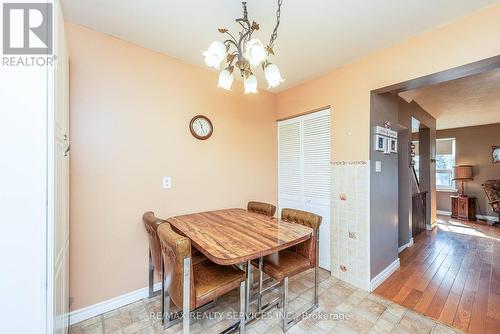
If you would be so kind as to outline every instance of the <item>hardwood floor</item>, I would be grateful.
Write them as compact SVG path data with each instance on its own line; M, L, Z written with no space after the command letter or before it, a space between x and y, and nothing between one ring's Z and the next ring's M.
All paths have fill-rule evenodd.
M440 216L438 226L431 231L423 232L415 238L413 246L400 253L401 267L376 289L374 293L468 333L500 333L500 229L479 223L457 221L445 216Z

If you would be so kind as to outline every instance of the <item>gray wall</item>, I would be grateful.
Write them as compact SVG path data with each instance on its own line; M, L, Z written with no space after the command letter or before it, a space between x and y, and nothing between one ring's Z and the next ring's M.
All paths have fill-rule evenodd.
M483 191L481 184L488 179L500 179L500 163L496 164L492 164L491 151L491 145L500 146L500 124L491 124L487 125L443 130L437 131L437 138L456 138L456 164L462 164L473 165L474 180L466 184L465 190L468 195L477 197L478 201L478 213L482 215L497 216L492 210ZM451 204L450 195L454 195L457 193L443 192L438 192L437 201L437 206L438 210L451 211Z
M370 175L370 229L371 275L372 279L398 258L398 253L398 155L393 153L389 155L374 150L375 132L375 125L383 126L385 120L390 121L394 128L398 123L398 98L389 93L383 94L376 94L372 93L371 100L371 117L370 122L371 126ZM381 161L382 172L375 172L375 161Z
M415 117L428 127L428 140L424 145L428 146L428 152L433 158L435 150L435 131L436 121L415 102L407 103L398 96L389 93L381 94L371 93L371 113L370 124L371 128L370 171L370 227L371 279L375 277L398 258L398 247L407 243L411 236L411 176L408 161L409 129L411 129L411 116ZM392 129L404 134L398 139L399 153L387 155L374 150L375 132L375 125L383 126L384 121L391 121ZM435 175L433 177L434 163L427 168L428 176L426 180L428 184L424 189L432 190L435 183ZM435 193L431 191L428 198L429 204L428 219L434 220L431 207L435 210ZM376 161L380 161L382 165L382 172L375 172ZM405 144L406 148L402 149Z

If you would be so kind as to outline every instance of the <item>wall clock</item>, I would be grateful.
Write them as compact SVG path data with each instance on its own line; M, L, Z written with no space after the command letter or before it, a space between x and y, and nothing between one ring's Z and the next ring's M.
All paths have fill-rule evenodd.
M205 116L201 115L196 115L198 116L193 117L190 123L189 127L192 135L196 138L200 140L205 140L211 137L211 136L213 132L213 126L210 120Z

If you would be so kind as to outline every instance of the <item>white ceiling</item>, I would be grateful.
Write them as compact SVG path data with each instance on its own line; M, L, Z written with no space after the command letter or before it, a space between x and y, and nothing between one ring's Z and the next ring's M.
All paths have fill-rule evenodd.
M500 123L500 69L480 74L459 79L449 81L439 84L427 86L413 90L402 92L398 94L408 102L413 100L434 117L437 121L437 129L442 129L455 128L487 124Z
M276 55L273 60L280 68L283 76L286 80L278 90L282 90L318 76L376 50L390 46L400 41L468 14L490 4L500 2L496 0L290 0L284 0L278 36L275 46ZM241 2L233 0L62 0L65 18L70 21L200 66L204 66L201 50L206 49L211 41L222 38L216 28L224 26L236 32L234 19L241 16ZM262 29L254 35L267 43L275 23L276 0L248 0L249 19L257 21ZM257 69L260 86L265 87L261 71Z

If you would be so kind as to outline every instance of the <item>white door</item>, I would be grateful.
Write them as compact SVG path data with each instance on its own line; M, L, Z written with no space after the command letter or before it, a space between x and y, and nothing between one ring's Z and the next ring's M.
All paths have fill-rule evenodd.
M49 184L49 208L50 215L49 219L47 240L48 270L48 301L47 305L48 315L48 333L55 333L60 334L67 333L69 322L68 316L69 312L69 65L68 54L64 30L64 22L60 8L59 2L55 2L55 53L58 59L49 74L49 112L51 116L49 124L49 132L52 136L49 140L49 152L52 158L48 176Z
M324 218L320 227L320 257L319 266L330 271L330 221L331 149L331 114L330 109L278 122L278 139L279 197L278 202L279 212L284 208L293 208L316 213Z

